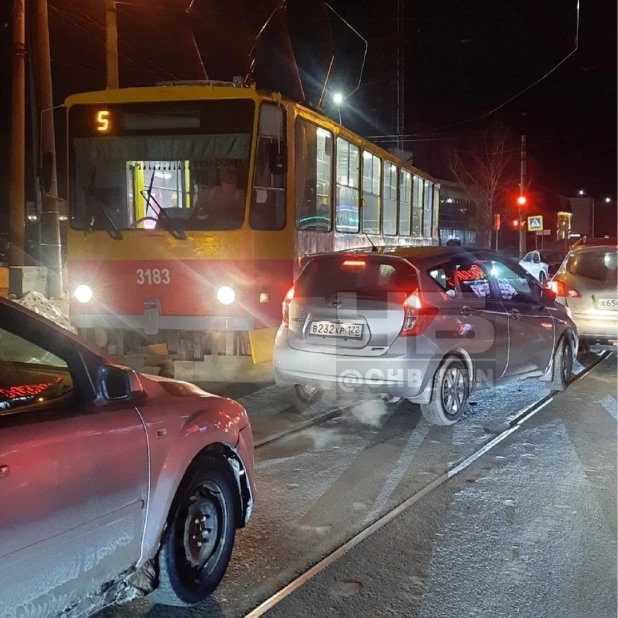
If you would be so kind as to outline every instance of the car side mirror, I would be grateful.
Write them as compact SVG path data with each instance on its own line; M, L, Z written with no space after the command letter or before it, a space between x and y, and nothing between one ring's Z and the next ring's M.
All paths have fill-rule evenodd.
M550 305L556 301L557 295L551 288L545 287L542 290L542 300L544 305Z
M540 263L541 261L540 256L537 254L533 256L533 262L536 263Z
M98 374L98 380L100 391L107 401L127 401L135 399L144 393L143 387L137 373L131 369L124 367L107 365L100 368Z

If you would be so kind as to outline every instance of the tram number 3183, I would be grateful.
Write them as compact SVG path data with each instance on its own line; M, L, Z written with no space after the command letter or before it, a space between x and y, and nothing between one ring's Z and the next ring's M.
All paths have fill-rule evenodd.
M169 269L137 269L136 272L138 285L169 285L171 281Z

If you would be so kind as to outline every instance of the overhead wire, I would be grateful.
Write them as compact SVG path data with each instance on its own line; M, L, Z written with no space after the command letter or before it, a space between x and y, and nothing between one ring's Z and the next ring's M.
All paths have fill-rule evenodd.
M148 58L137 52L133 48L132 52L143 61L147 62L153 69L161 73L155 73L139 63L129 56L123 53L119 53L119 56L139 67L140 69L145 70L152 76L160 80L165 74L175 80L180 80L177 76L165 68ZM82 19L77 16L66 12L52 5L49 6L58 12L65 15L65 18L69 17L75 19L80 19L80 21L89 23L98 29L104 32L106 31L105 27L99 23L71 0L64 0L84 17ZM101 41L92 35L90 36L100 43Z
M91 32L84 27L81 23L74 21L74 16L66 12L59 9L53 5L49 5L50 9L58 14L61 18L95 42L100 45L104 45L104 41L102 41ZM145 71L157 80L161 80L162 76L150 70L124 54L118 54L139 69L141 71Z
M325 2L326 7L330 9L352 32L364 42L365 46L360 72L359 79L356 88L350 93L345 97L348 98L353 94L360 88L365 66L368 50L368 43L367 39L360 34L350 23L346 20L327 2Z
M554 66L540 77L524 88L487 112L467 119L433 128L419 133L399 136L393 134L385 135L367 136L366 139L390 138L394 141L404 138L418 137L442 130L488 118L507 105L521 96L544 80L553 73L573 55L578 51L579 45L580 11L580 0L577 0L576 7L576 22L575 41L574 48Z

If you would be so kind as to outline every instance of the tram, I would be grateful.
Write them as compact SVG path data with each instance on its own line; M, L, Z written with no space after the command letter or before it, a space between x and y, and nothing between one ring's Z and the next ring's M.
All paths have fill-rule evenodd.
M70 288L70 321L79 331L115 355L128 354L146 343L165 343L170 352L186 360L202 359L206 355L252 355L255 361L266 358L281 317L281 301L295 278L303 255L374 246L438 244L439 184L429 176L314 110L278 94L225 82L198 82L82 93L67 98L69 230L67 236L67 264ZM258 352L258 342L271 341Z

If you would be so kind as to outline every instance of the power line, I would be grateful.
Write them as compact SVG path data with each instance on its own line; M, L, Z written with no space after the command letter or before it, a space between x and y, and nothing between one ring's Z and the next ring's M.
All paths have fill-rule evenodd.
M168 70L162 67L150 59L137 52L133 48L132 52L144 61L148 62L152 68L162 73L156 74L142 66L125 54L120 53L119 55L129 61L150 73L150 75L161 80L162 74L166 74L175 80L179 80L179 78ZM101 31L105 32L105 27L100 24L77 5L70 0L64 0L70 5L79 13L84 16L81 20L91 24ZM80 19L80 18L52 6L58 12L75 19Z
M49 5L51 9L57 13L63 19L72 26L100 45L104 43L103 42L78 22L75 22L72 15L65 12L52 5ZM146 67L143 66L131 58L123 54L118 54L141 70L148 73L157 80L162 80L162 75L153 72Z
M576 21L575 44L574 48L552 68L532 83L515 94L499 105L487 112L477 116L434 128L420 133L401 136L370 136L366 139L376 139L382 137L398 137L405 138L422 136L437 131L465 124L490 117L498 111L540 83L553 73L573 55L578 50L579 42L580 8L580 0L577 0L576 9Z

